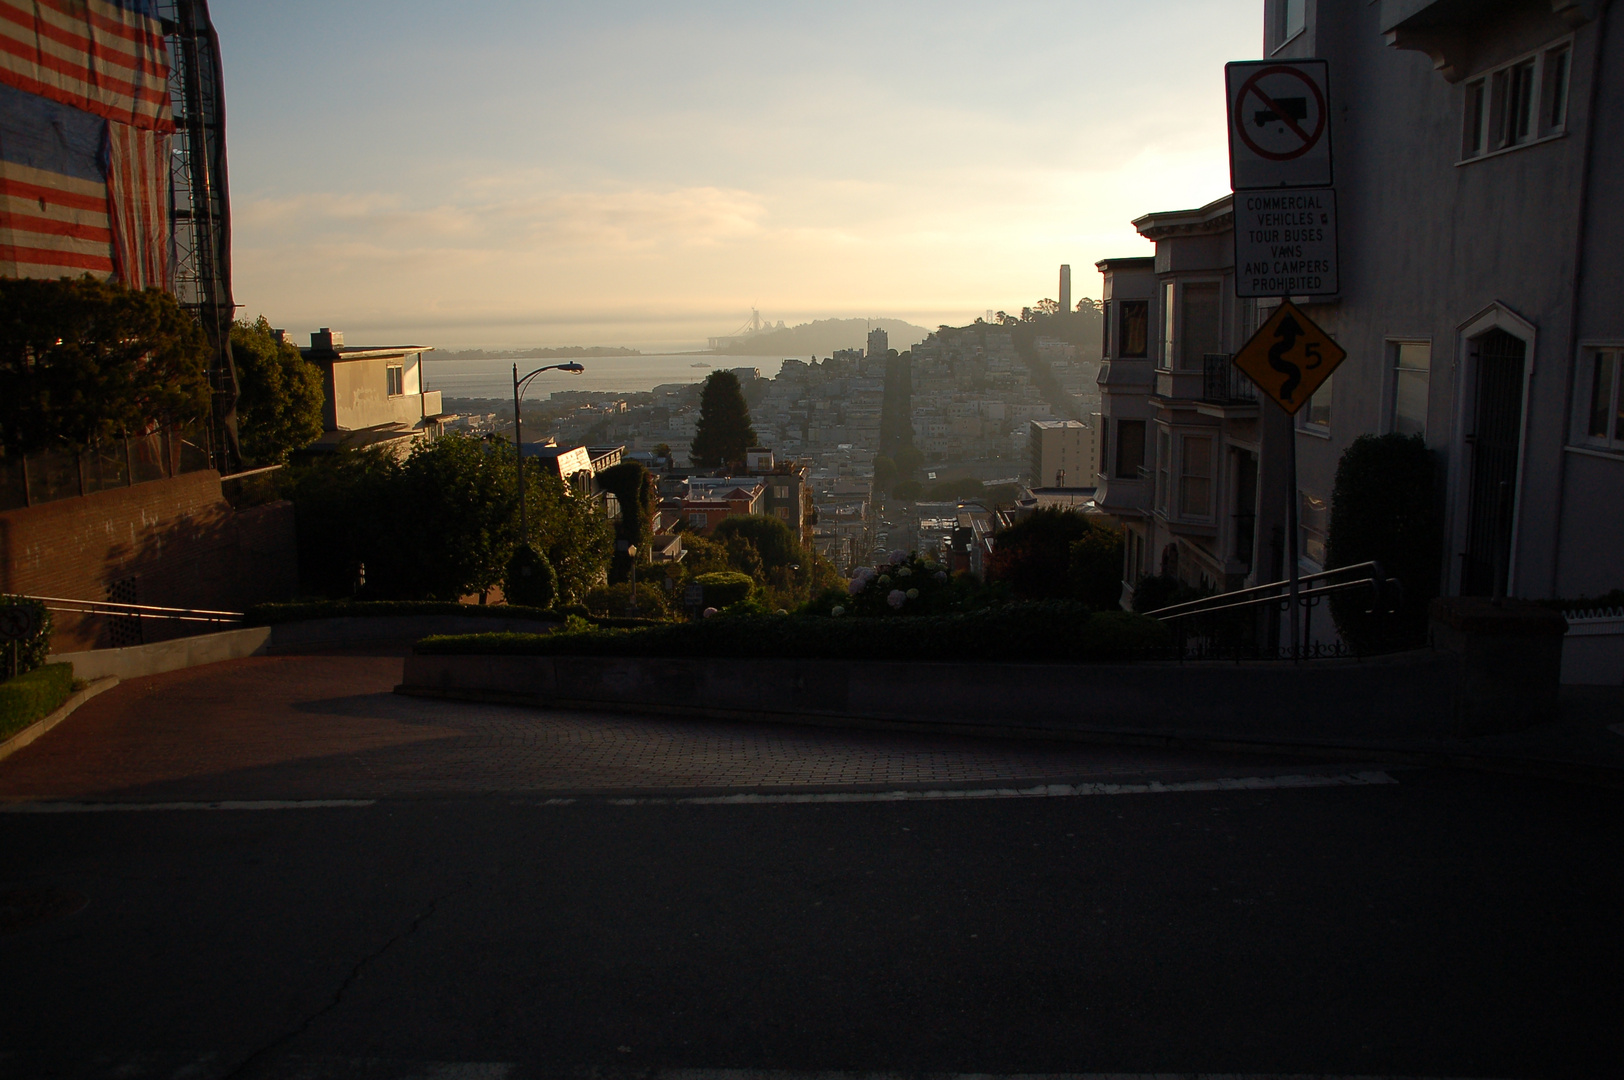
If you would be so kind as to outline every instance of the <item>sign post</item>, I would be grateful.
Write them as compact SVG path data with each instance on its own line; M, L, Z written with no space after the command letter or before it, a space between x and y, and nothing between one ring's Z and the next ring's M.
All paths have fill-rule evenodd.
M1339 267L1331 134L1328 65L1323 59L1231 62L1225 68L1231 178L1234 195L1234 241L1237 297L1280 297L1280 305L1232 361L1290 417L1294 417L1347 354L1291 302L1291 297L1332 295L1339 291ZM1297 465L1296 431L1289 430L1286 452L1289 622L1293 659L1301 657Z
M1289 300L1285 300L1235 356L1232 362L1289 417L1294 417L1348 355L1335 341ZM1292 429L1287 440L1287 475L1290 487L1287 505L1288 565L1291 646L1293 658L1299 656L1300 638L1298 506L1296 456L1296 433Z

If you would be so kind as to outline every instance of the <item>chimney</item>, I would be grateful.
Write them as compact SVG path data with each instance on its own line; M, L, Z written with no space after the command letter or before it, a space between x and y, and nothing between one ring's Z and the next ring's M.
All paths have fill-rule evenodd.
M311 347L313 351L335 351L343 347L344 343L343 332L324 327L311 335Z
M284 344L288 343L288 337L286 329L272 329L271 333L278 344Z

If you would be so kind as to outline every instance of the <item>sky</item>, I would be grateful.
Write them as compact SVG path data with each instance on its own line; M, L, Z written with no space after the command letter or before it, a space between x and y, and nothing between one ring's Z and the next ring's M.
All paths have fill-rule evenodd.
M1260 54L1263 0L1121 0L760 3L524 0L213 0L225 71L235 297L249 319L262 315L300 338L322 325L345 331L351 344L408 342L450 348L620 344L649 351L700 347L705 337L735 332L757 308L765 321L887 316L934 328L1056 296L1059 264L1073 266L1073 298L1099 295L1098 258L1151 253L1129 222L1147 212L1199 206L1228 192L1222 64Z

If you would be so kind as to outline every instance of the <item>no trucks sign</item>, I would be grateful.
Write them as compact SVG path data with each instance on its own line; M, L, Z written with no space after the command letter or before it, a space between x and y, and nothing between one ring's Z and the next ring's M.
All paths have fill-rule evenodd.
M1329 108L1328 65L1324 60L1293 60L1285 61L1238 61L1225 65L1232 189L1236 191L1290 187L1327 187L1333 185Z

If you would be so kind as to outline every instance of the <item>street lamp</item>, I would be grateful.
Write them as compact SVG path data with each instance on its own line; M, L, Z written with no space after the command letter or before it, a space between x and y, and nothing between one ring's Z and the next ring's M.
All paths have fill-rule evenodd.
M574 361L561 364L544 366L534 370L521 378L518 373L516 363L513 367L513 378L515 417L515 443L518 471L520 538L521 545L528 545L528 535L525 505L525 475L523 467L522 432L520 401L523 390L535 376L550 370L559 370L579 375L584 370L584 366Z

